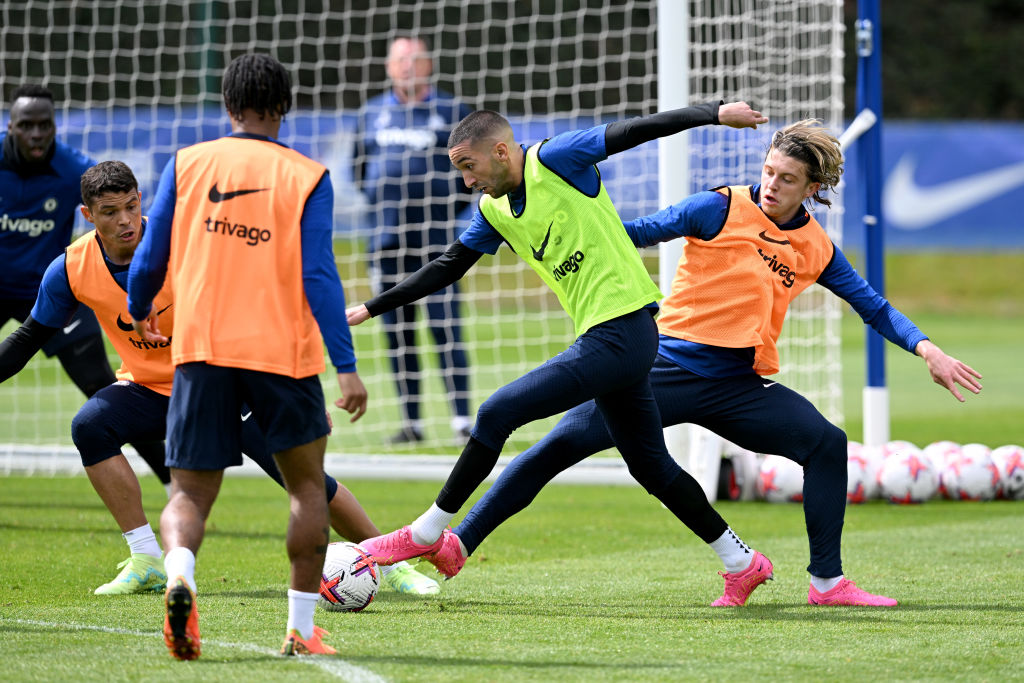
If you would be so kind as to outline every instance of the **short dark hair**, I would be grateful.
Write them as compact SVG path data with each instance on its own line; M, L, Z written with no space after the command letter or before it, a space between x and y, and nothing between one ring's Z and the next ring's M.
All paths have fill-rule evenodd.
M11 93L10 104L13 105L17 99L24 97L29 98L44 98L54 102L54 97L52 91L45 87L37 84L26 84L18 87Z
M222 92L226 109L231 115L236 116L246 109L251 109L261 115L275 115L284 116L292 106L291 81L288 72L277 60L267 54L247 54L235 58L228 66L224 74L222 84Z
M502 136L511 129L509 122L499 113L489 110L479 110L468 115L457 124L450 134L447 146L449 150L459 144L468 141L472 144L479 140Z
M87 169L81 177L80 191L82 200L85 205L91 207L103 194L114 193L138 192L138 183L131 169L124 163L120 161L103 161Z

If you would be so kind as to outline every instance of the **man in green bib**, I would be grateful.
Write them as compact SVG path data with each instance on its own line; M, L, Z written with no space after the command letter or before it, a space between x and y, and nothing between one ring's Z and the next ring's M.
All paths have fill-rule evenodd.
M389 291L347 311L350 326L416 300L460 279L484 253L493 254L504 241L550 286L573 321L577 338L569 348L496 392L481 405L470 438L434 504L412 524L361 544L383 566L422 555L447 577L456 574L464 561L458 539L446 529L452 518L492 470L509 435L521 425L563 412L592 398L633 477L681 519L687 514L693 480L669 457L663 440L660 416L647 377L658 350L658 331L654 319L661 294L652 282L605 189L596 165L607 157L653 139L709 123L754 128L768 119L741 102L705 104L561 134L528 148L517 143L507 119L492 111L477 111L464 118L452 132L448 142L449 157L468 187L483 194L470 226L447 251Z

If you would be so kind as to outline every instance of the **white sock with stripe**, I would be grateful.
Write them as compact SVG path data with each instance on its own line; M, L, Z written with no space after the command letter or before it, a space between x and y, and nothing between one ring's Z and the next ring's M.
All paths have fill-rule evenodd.
M147 554L157 558L161 557L162 553L161 549L150 524L146 524L137 528L124 533L123 536L128 544L131 553L134 554L138 553Z
M753 552L733 531L729 526L719 538L708 544L718 555L723 563L726 572L731 573L741 572L748 567L753 559Z

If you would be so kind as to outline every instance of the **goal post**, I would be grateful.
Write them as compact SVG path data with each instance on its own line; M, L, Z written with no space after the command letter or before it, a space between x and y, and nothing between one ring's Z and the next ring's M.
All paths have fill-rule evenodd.
M759 182L760 168L774 129L804 118L820 118L837 135L842 129L843 3L839 0L792 0L768 3L746 0L724 3L713 0L691 0L685 3L662 0L659 4L659 109L720 99L746 101L769 117L769 123L755 131L706 126L659 142L659 201L664 207L692 193L728 183L751 184ZM793 301L779 345L781 370L776 379L809 398L830 421L842 423L839 300L816 284ZM704 428L690 425L666 429L666 442L673 456L696 478L713 501L717 493L720 459L732 446ZM663 293L668 292L682 249L682 240L660 246L659 278ZM842 245L842 197L836 197L829 211L809 207L834 241Z
M10 90L24 82L48 86L56 96L58 138L98 160L122 159L136 171L147 211L163 166L178 148L227 133L219 88L221 72L234 56L247 52L268 52L289 68L295 103L282 128L281 140L328 167L335 190L335 254L349 304L370 298L367 243L374 231L366 200L355 184L357 114L363 103L390 88L384 62L391 39L414 34L428 39L434 67L430 83L474 109L493 109L509 117L519 141L531 143L565 131L716 98L746 99L778 122L816 115L835 126L841 113L841 2L817 0L772 2L701 0L462 0L363 0L346 3L305 0L234 3L197 0L129 3L112 0L28 0L0 4L0 55L5 117ZM463 341L469 360L469 402L472 413L490 393L572 344L572 325L553 296L529 268L504 246L494 257L484 257L462 282ZM627 151L601 163L602 179L624 220L642 216L697 190L731 181L754 182L767 131L733 131L710 127ZM398 447L387 442L399 425L400 407L381 325L373 319L353 330L360 372L370 396L369 412L354 426L340 415L327 451L347 456L455 455L448 391L439 374L436 348L421 311L415 330L420 349L425 441ZM11 471L12 453L27 453L38 463L46 450L68 452L71 418L84 400L54 360L39 355L17 376L0 386L0 472ZM784 381L808 395L832 419L840 419L837 308L810 291L790 317L782 346ZM558 420L555 416L516 430L503 453L510 457L541 439ZM836 206L822 221L838 240L839 212ZM322 379L329 402L337 397L337 384L329 370ZM657 272L658 251L645 250L645 261ZM689 28L665 26L683 19Z

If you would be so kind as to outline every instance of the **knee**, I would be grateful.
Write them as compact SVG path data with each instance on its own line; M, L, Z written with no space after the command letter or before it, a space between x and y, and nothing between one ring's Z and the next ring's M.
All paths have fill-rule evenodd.
M826 423L822 436L818 444L812 453L815 457L835 463L841 463L845 466L847 459L847 435L842 429L830 423Z
M91 418L81 410L72 421L72 440L79 452L84 466L88 467L120 454L121 445L102 422Z

